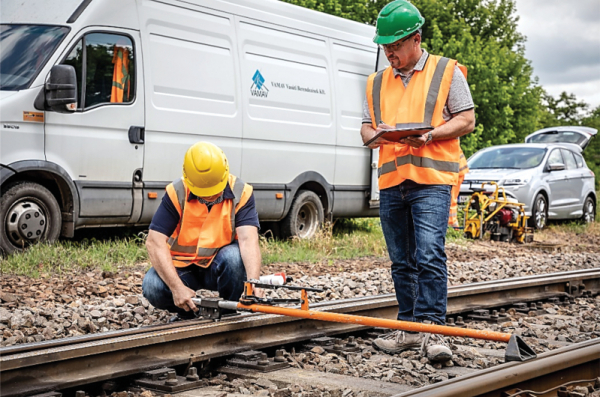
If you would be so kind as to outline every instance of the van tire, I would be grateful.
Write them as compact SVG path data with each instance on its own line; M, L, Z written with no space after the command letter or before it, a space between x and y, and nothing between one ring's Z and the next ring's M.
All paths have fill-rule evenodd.
M314 192L307 190L300 190L295 198L289 211L285 218L281 222L280 230L282 238L290 238L309 239L315 236L324 221L324 211L322 203L318 196Z
M53 242L58 239L61 229L61 211L57 201L50 191L42 185L31 182L18 182L12 185L8 186L6 190L2 189L2 196L0 200L0 247L6 254L10 254L21 251L26 247L39 241Z
M535 198L532 208L532 214L530 218L529 217L530 226L538 230L542 230L547 226L548 220L548 203L546 198L543 193L538 193Z

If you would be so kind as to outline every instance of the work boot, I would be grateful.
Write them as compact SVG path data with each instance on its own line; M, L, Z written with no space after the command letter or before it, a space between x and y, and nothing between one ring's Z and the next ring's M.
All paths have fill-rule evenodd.
M442 335L436 334L427 333L423 338L422 342L421 351L421 356L428 358L432 362L442 362L450 360L452 358L452 354L451 350L449 346Z
M394 331L396 332L389 333L379 337L374 341L374 345L381 350L389 354L395 354L410 349L418 350L422 346L423 334L419 333L410 333L403 331Z

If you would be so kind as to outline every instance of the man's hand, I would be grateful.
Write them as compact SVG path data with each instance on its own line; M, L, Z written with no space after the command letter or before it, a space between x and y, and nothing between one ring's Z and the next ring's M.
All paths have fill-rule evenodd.
M376 130L370 124L364 123L361 128L361 136L363 140L363 143L365 143L374 137L378 133L383 129L388 129L394 127L381 123ZM379 138L374 141L370 143L367 147L371 149L376 149L385 144L393 144L395 143L383 138Z
M195 312L199 310L191 299L196 297L196 292L184 285L177 288L172 290L174 304L178 307L187 311L191 310Z
M423 135L417 136L410 136L400 140L399 142L410 146L417 149L425 145L427 141L427 137L428 133Z
M261 288L258 288L254 287L253 290L255 296L259 298L264 298L265 296L265 290Z

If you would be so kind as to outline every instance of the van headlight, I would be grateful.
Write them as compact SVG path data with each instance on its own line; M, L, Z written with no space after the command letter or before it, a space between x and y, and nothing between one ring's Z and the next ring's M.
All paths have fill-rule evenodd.
M530 178L517 178L513 179L508 179L503 182L503 186L522 186L528 184L530 180Z

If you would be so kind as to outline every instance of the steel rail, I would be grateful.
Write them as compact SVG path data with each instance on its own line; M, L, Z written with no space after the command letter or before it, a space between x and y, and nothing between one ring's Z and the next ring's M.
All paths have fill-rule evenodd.
M568 382L586 379L594 379L600 377L600 339L593 339L588 341L577 343L541 354L535 359L521 363L509 363L479 371L443 382L393 396L394 397L504 397L507 389L536 390L540 391L562 385ZM530 395L524 392L522 397Z
M355 331L367 328L361 325L344 324L260 314L235 316L226 321L214 322L189 321L180 325L165 325L145 327L133 332L129 330L111 332L108 336L104 334L65 339L55 342L51 341L0 349L0 385L3 397L20 396L79 385L137 373L162 366L171 366L201 361L246 350L264 348L311 339L315 337ZM585 284L585 288L596 292L600 291L600 268L525 277L515 279L484 282L450 287L448 313L452 314L484 307L490 308L517 302L536 301L553 296L565 295L566 291L581 293L580 285ZM395 294L382 295L338 301L321 302L311 306L323 311L353 314L384 318L395 318L397 309Z
M594 280L596 273L600 272L600 268L527 276L523 277L450 286L448 290L448 304L447 313L450 315L463 312L472 308L489 308L519 302L532 302L549 296L566 295L569 287L564 284L569 283L576 286L578 282L587 281L591 284L585 287L591 290L598 290L600 287L598 279ZM29 343L0 348L0 356L61 346L107 339L114 337L142 334L151 331L155 332L178 328L187 325L190 321L177 323L146 326L134 329L110 331L97 334L89 334L45 341L34 343ZM384 294L380 295L339 300L334 302L346 303L359 302L375 298L382 299L387 299L391 305L395 305L396 299L395 294ZM311 303L311 307L320 308L330 304L335 301L326 301L315 303ZM213 320L203 320L203 323L213 324ZM201 320L191 320L198 324ZM222 321L229 321L225 317Z

